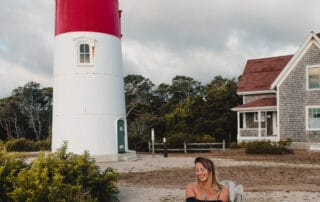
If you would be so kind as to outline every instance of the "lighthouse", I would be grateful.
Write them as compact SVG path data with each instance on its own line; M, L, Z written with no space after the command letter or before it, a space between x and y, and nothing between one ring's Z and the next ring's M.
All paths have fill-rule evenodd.
M118 160L118 156L128 152L128 146L126 125L125 106L122 60L121 46L120 15L118 0L56 0L54 52L53 112L52 143L52 151L54 151L63 145L63 142L67 141L69 151L74 153L81 154L86 150L93 156L114 160Z

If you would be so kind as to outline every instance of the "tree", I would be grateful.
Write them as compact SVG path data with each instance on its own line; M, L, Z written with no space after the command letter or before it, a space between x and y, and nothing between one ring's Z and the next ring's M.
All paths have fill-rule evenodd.
M9 138L19 138L23 136L25 134L23 122L24 122L25 118L21 113L19 110L19 105L18 100L14 97L8 97L10 98L5 98L1 100L0 101L0 125L6 132L6 139Z
M170 92L172 96L171 98L171 102L176 103L183 104L186 100L189 97L193 97L199 95L201 95L202 89L201 83L197 81L196 82L193 78L184 76L180 76L178 75L172 79L172 83L169 89Z
M170 92L170 87L169 85L165 83L160 83L162 84L159 84L154 92L154 96L157 98L159 103L163 104L169 101L172 96L172 94Z
M5 139L26 137L26 138L39 140L45 138L49 130L51 123L52 101L52 88L45 88L41 89L39 84L35 82L30 82L21 87L19 87L13 90L11 96L0 100L0 126L6 133Z
M216 139L219 140L226 139L230 141L236 139L236 133L237 129L235 124L237 119L235 112L231 111L231 108L240 104L242 99L236 94L237 88L237 83L236 79L227 79L220 76L216 76L209 84L205 86L205 99L206 101L205 110L212 112L212 113L207 114L207 120L209 120L210 127Z
M152 114L153 109L152 106L154 96L153 95L153 89L155 85L148 79L140 75L129 75L124 78L125 87L126 105L127 114L128 130L128 137L129 145L135 149L146 148L147 142L149 135L149 131L152 125L151 123L154 118L154 114Z
M28 83L23 86L25 87L18 87L17 89L13 90L13 96L17 97L19 101L19 107L22 113L27 117L28 117L28 123L30 128L32 128L37 140L40 140L42 135L42 117L43 113L46 109L48 102L45 97L44 93L41 91L39 83L31 82Z
M127 113L127 117L129 117L131 113L138 112L138 107L149 107L150 101L152 96L152 92L154 85L150 80L140 75L127 75L124 79L125 87L126 105Z

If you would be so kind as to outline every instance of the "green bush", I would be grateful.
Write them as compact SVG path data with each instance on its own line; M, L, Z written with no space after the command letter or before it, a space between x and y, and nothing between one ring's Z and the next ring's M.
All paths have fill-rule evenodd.
M198 137L197 142L202 143L213 143L215 140L215 138L208 134L202 134L204 135L199 135L199 139Z
M171 145L184 145L182 144L186 141L187 142L194 142L194 136L193 136L190 134L185 133L181 132L177 132L179 133L170 134L167 138L167 142Z
M51 150L51 142L49 138L48 139L37 141L34 142L33 140L33 142L35 151L46 151Z
M273 143L270 141L254 141L256 142L251 142L247 143L246 148L246 154L278 154L276 155L285 154L290 154L294 152L282 144L274 143Z
M8 194L9 194L14 190L14 186L15 180L17 176L21 170L29 167L26 162L22 158L17 156L14 154L9 154L5 152L0 152L0 201L10 201L10 198Z
M5 145L5 144L1 139L0 141L0 147L4 147Z
M1 185L0 201L34 201L36 202L49 201L109 201L116 200L116 195L119 191L117 185L119 174L111 168L101 171L100 169L95 163L94 159L86 152L82 155L67 153L67 146L65 145L54 153L46 155L42 152L29 166L22 161L17 161L14 156L10 157L10 161L4 160L0 169L0 174L2 173L3 167L8 167L6 175L2 175L11 177L3 177L0 175Z
M235 149L241 148L241 144L239 144L236 142L231 142L229 147Z
M12 151L19 151L17 152L24 151L35 151L34 144L32 141L25 138L21 138L17 139L13 139L6 142L6 147L7 151L11 152Z
M285 147L289 147L293 141L291 139L288 139L284 140L280 140L278 143L279 145Z
M5 145L7 150L8 151L12 152L13 151L19 152L28 151L35 151L46 150L50 150L50 146L51 146L50 140L46 139L46 140L35 141L29 140L25 138L20 138L18 139L14 139L7 141Z

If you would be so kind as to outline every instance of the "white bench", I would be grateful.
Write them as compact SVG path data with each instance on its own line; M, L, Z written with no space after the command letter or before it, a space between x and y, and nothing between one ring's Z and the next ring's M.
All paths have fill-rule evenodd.
M244 187L240 184L237 185L234 181L228 180L223 180L220 182L229 188L229 198L230 202L242 202L243 188Z

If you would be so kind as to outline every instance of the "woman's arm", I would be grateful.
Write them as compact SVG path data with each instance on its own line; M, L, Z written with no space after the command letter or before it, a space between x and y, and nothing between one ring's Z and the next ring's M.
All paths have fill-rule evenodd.
M229 188L226 186L222 186L221 192L219 196L219 200L222 200L224 202L229 202Z
M195 197L194 188L194 183L190 183L187 185L186 192L186 198L193 197Z

